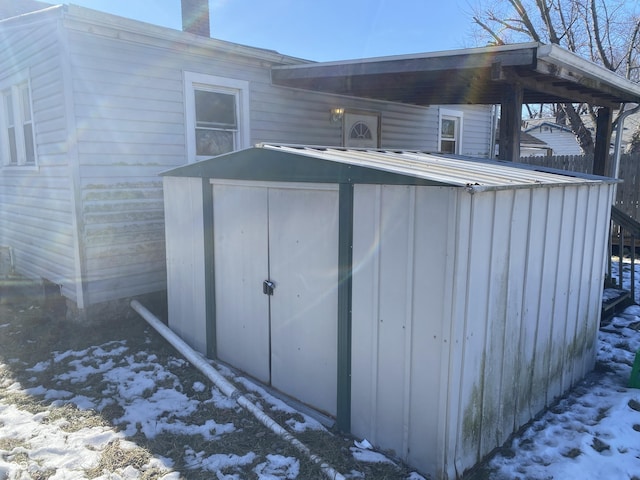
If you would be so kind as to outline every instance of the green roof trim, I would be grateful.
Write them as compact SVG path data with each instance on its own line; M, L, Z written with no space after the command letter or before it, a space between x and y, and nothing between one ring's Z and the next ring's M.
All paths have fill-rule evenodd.
M258 147L252 147L162 172L162 176L216 178L217 179L286 182L332 183L411 185L446 186L446 183L380 170L374 168L347 164L308 156L291 152Z

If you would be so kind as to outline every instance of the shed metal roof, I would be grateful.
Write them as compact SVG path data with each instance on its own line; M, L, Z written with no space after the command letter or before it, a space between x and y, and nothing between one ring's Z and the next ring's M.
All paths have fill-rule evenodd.
M471 192L491 190L556 186L579 184L614 183L615 179L579 173L569 172L510 162L414 151L289 145L260 144L255 147L231 153L164 172L164 176L183 176L278 181L353 183L377 183L427 185L444 185L462 187Z

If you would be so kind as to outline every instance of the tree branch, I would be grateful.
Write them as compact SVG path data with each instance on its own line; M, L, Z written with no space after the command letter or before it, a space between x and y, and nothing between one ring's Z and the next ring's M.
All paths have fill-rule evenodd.
M526 29L533 40L537 42L541 42L541 38L534 26L526 10L522 4L521 0L508 0L516 11L522 20L524 24Z
M608 69L613 71L614 69L609 58L607 56L603 46L599 24L599 19L597 10L596 5L596 0L591 0L590 7L591 5L591 14L593 21L593 30L595 41L596 46L600 59L604 67Z
M472 20L491 36L494 40L496 45L504 45L505 43L490 27L481 21L478 17L474 16Z

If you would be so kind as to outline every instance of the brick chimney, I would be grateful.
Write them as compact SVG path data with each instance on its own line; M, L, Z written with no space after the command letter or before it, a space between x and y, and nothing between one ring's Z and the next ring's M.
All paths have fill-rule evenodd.
M210 28L209 5L208 0L181 0L182 20L182 31L189 32L201 36L210 37Z

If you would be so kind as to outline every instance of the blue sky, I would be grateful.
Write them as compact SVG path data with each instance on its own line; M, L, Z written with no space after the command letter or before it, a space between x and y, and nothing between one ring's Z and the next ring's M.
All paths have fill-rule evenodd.
M472 27L469 0L233 0L210 0L211 29L212 37L247 45L275 50L284 54L319 61L337 60L453 49L475 46L470 34ZM94 9L177 29L181 29L180 12L180 0L75 0L68 2ZM54 4L56 0L44 0Z

